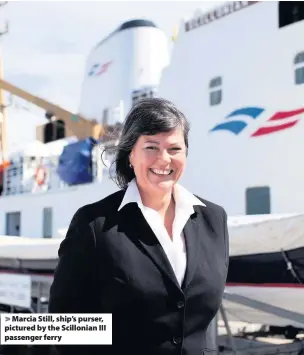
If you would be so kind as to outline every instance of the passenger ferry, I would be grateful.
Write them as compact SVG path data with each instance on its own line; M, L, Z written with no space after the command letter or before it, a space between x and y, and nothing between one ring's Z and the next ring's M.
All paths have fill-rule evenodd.
M304 282L304 223L302 214L304 210L304 168L301 161L304 144L304 42L304 2L234 1L223 5L205 13L197 13L193 18L181 22L171 55L169 57L169 44L165 34L148 20L135 20L124 23L95 47L88 57L79 110L83 116L103 124L113 134L96 139L92 136L78 138L77 128L49 136L44 126L37 128L37 140L18 155L11 158L10 166L4 170L2 195L0 199L0 234L33 238L63 238L73 214L80 206L101 199L118 188L110 178L110 165L104 166L100 157L103 146L117 141L123 119L134 102L142 97L160 96L171 100L186 114L191 124L188 164L182 183L194 193L224 206L228 213L231 232L231 258L227 289L240 295L254 295L255 299L303 314ZM264 313L257 313L232 306L233 313L261 323L270 318ZM300 326L301 322L274 316L271 324ZM66 128L72 122L65 122ZM108 164L112 157L106 157Z

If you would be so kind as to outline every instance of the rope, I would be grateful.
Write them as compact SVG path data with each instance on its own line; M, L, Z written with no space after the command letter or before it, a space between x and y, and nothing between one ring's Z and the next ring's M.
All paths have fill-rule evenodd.
M287 270L289 270L293 276L298 282L298 283L302 284L303 283L296 273L296 271L295 271L292 263L288 258L285 251L282 249L281 248L281 252L285 261L287 266Z

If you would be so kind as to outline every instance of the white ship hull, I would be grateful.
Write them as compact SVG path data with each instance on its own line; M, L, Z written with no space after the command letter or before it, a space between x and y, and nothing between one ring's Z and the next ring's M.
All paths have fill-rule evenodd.
M133 43L144 43L144 32L137 36L135 32L129 37L125 31L113 46L97 47L88 60L86 77L80 106L82 114L93 115L99 122L120 123L136 98L141 96L137 91L143 87L142 96L149 96L157 86L158 95L173 101L187 115L191 125L187 171L181 183L198 195L224 206L230 216L250 214L264 214L272 220L272 213L304 213L304 170L302 162L304 123L303 97L304 93L304 49L303 42L304 18L303 9L299 9L299 20L287 26L282 26L289 2L253 2L252 6L247 6L249 2L235 2L231 5L181 25L180 33L175 43L170 65L160 74L167 60L163 35L157 29L152 45L154 56L159 38L162 53L153 70L149 73L149 65L142 71L141 66L147 64L146 45L133 46L134 52L127 51L128 57L127 63L121 61L120 44L124 42L123 38ZM260 233L253 223L249 234L231 234L231 259L226 292L232 294L304 315L303 261L304 257L304 222L301 218L295 225L276 222L276 228ZM93 152L93 183L64 186L55 178L56 172L48 170L50 181L35 190L25 187L25 182L11 178L9 193L0 197L0 234L18 235L38 239L42 237L62 237L74 213L83 205L100 199L117 190L116 186L109 178L107 169L103 170L100 160L101 149L97 147ZM245 306L241 303L225 299L224 303L229 319L250 322L283 326L291 325L304 327L296 318L290 319ZM23 260L19 254L2 256L3 261L13 264L15 259ZM107 66L93 67L95 60L100 65L105 52ZM56 254L46 259L56 264ZM105 91L102 101L95 93ZM40 247L27 247L29 254ZM29 265L27 258L26 264L35 268L36 258ZM273 256L278 264L267 263ZM28 171L28 181L32 179L33 173ZM120 76L126 74L126 80L120 81ZM232 121L233 125L228 129L226 124ZM53 273L45 266L45 273ZM259 272L255 274L255 267L260 267ZM115 63L111 61L110 55L115 57ZM27 191L20 191L20 185ZM12 253L17 249L11 246ZM55 254L56 247L51 248Z

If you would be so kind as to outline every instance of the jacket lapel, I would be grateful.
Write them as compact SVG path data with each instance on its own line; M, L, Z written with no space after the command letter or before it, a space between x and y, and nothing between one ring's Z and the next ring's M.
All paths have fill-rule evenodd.
M184 290L189 286L194 276L197 266L198 262L199 250L199 242L200 238L203 238L203 229L199 222L199 218L197 218L197 212L195 212L188 220L184 228L184 232L185 240L187 255L187 264L185 276L183 281L182 288Z
M148 255L155 265L162 273L166 277L172 281L177 287L180 287L171 264L166 255L158 239L149 225L138 206L135 204L130 204L125 207L125 211L123 211L125 216L124 223L127 228L125 232L127 233L128 237L132 238L134 242L138 241L139 247ZM132 215L132 220L127 217Z

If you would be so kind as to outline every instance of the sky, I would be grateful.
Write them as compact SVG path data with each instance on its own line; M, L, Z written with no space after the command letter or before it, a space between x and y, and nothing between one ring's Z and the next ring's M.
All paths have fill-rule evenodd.
M0 46L3 62L3 78L21 88L61 106L73 112L77 112L87 56L94 46L123 22L136 18L143 18L151 20L159 27L164 30L168 37L172 35L174 26L178 25L182 18L191 18L197 9L207 10L223 2L208 1L92 1L18 1L9 3L0 9L0 30L4 28L5 21L9 21L9 33L0 37ZM29 104L14 97L7 109L7 138L10 151L17 150L27 143L35 139L35 126L45 122L44 112Z

